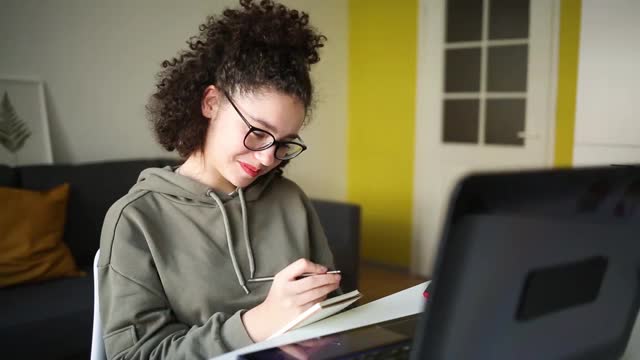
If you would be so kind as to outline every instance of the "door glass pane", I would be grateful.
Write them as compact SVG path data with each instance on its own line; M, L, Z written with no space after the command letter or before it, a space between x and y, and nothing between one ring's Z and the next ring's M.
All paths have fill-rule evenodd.
M470 48L466 49L454 49L446 50L445 59L445 92L477 92L480 90L481 52L480 48Z
M488 66L487 91L492 92L503 92L507 91L522 92L526 92L527 86L528 47L528 45L515 45L513 46L491 46L488 50Z
M479 111L479 100L468 99L460 100L445 100L444 103L443 142L453 142L474 143L478 143Z
M481 40L482 24L482 12L483 0L449 0L447 3L447 21L446 42L477 41Z
M501 39L528 38L529 34L529 0L491 0L489 12L489 40Z
M486 105L485 134L485 144L508 145L515 145L524 146L524 140L518 136L518 132L524 132L525 128L525 109L526 99L488 99Z

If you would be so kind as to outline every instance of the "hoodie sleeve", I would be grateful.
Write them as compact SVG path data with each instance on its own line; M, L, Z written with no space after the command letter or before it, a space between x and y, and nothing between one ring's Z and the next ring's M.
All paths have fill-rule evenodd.
M98 267L98 275L100 311L105 349L108 359L206 359L253 343L245 329L241 318L243 311L239 311L234 314L214 313L202 326L188 326L177 319L165 294L142 228L124 215L121 206L119 211L114 206L108 213L104 223L101 238L101 252Z

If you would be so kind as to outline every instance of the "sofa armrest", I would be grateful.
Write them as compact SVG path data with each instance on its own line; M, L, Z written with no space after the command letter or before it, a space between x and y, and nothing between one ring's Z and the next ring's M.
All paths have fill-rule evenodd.
M360 208L358 205L341 202L337 202L320 200L311 200L319 216L322 225L329 242L329 246L333 252L336 268L342 271L342 276L341 287L344 292L357 289L358 283L358 279L360 240Z
M15 170L11 167L4 165L0 165L0 186L7 187L17 187L18 185L18 181L16 173L15 175Z

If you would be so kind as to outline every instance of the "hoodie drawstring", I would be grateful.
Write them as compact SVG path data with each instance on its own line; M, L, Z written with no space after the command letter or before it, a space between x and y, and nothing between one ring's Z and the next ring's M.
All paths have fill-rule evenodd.
M231 258L233 267L239 283L247 295L251 291L247 288L245 280L238 265L233 245L229 221L224 205L218 196L212 190L208 190L206 195L214 199L221 211L225 228L226 240ZM254 278L255 266L254 259L248 234L248 227L246 209L246 204L244 199L243 190L239 187L239 197L241 205L245 245L246 247L249 260L251 278Z
M255 274L255 266L253 254L249 237L248 225L246 205L242 188L239 188L239 191L238 191L241 208L243 226L243 230L245 245L249 260L250 270L250 279L253 279Z

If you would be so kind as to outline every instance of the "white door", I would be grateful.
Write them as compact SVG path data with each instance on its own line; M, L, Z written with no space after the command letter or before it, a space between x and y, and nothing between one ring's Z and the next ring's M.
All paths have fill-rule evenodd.
M415 160L412 271L430 277L434 263L444 214L452 187L461 176L471 171L495 169L549 166L552 162L553 128L555 113L555 68L558 1L552 0L421 0L418 36L418 68L416 124L416 153Z

